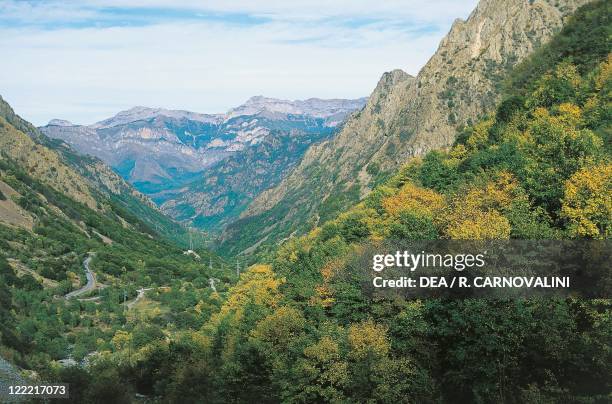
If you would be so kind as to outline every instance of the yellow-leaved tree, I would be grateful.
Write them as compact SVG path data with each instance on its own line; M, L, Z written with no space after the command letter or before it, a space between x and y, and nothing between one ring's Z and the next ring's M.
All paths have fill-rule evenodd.
M383 199L382 204L386 212L393 217L397 216L403 211L411 211L416 214L420 214L429 216L433 216L441 210L445 206L444 197L433 190L419 187L410 182L402 186L396 194L392 196Z
M449 210L444 216L445 225L444 234L451 239L473 239L477 240L488 239L508 239L511 231L510 221L502 214L508 209L516 198L522 197L519 187L514 177L510 173L502 172L497 179L488 182L483 186L472 186L457 194L453 199Z
M295 365L293 370L297 377L302 383L303 387L298 389L294 386L295 391L293 399L297 402L347 402L348 398L345 393L348 388L350 380L347 361L342 357L346 356L341 351L340 344L330 335L324 335L315 343L306 347L303 351L303 358L299 359Z
M244 337L240 332L241 323L255 321L265 316L278 306L281 296L278 288L282 281L274 276L272 269L269 265L254 265L242 275L240 281L230 289L229 297L218 312L214 314L202 330L206 336L221 343L222 357L229 361L233 355L240 338ZM257 308L256 312L252 308Z
M600 239L605 239L611 236L612 212L612 165L605 164L597 166L583 168L570 177L565 184L561 215L569 221L569 231L573 236Z
M381 204L386 214L382 234L388 237L400 239L430 239L437 238L438 234L437 226L439 222L438 218L440 213L446 206L444 197L435 191L417 186L409 181L401 187L396 194L382 199Z

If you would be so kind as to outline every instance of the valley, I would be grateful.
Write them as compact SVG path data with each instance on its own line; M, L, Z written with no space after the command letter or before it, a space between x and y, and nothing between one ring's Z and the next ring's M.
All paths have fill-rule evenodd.
M612 295L612 246L612 4L605 0L481 0L466 20L456 19L427 63L414 77L398 68L384 73L368 98L289 101L257 96L221 115L138 106L88 126L55 119L39 129L21 117L0 97L0 397L10 383L69 383L71 395L62 402L89 403L600 403L612 396ZM593 258L593 265L571 265L572 282L594 283L587 293L573 290L566 294L484 298L471 290L456 296L379 295L371 291L372 280L398 269L386 258L400 257L398 245L460 241L479 243L518 240L547 240L554 254L563 254L563 239L579 245L575 255ZM506 261L523 265L536 251L525 251L525 257L500 253L490 270L501 274ZM451 251L470 277L466 251ZM372 268L385 260L384 271Z

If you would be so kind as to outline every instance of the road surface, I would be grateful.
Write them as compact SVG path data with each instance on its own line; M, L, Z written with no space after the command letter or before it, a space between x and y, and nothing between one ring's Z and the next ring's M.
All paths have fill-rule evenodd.
M96 284L96 280L95 273L90 269L89 265L94 255L91 254L84 260L83 265L87 280L86 285L79 289L71 292L65 295L65 298L68 299L82 295L95 289L97 285Z
M217 292L215 284L215 282L220 282L220 280L216 278L209 278L209 285L213 292Z
M140 299L144 297L145 292L154 289L152 288L142 288L137 290L138 294L137 297L133 300L129 302L126 303L128 309L131 309Z

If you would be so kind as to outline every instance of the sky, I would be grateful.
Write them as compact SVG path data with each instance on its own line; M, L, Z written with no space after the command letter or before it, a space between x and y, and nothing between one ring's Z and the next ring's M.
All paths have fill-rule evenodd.
M37 125L43 125L53 118L66 119L78 124L90 124L137 105L187 110L204 113L222 113L256 95L286 99L327 98L356 98L370 95L383 72L398 68L415 75L431 56L456 18L466 19L476 4L477 0L302 0L280 1L236 0L232 1L180 0L121 0L45 1L0 0L0 95L11 104L18 114Z

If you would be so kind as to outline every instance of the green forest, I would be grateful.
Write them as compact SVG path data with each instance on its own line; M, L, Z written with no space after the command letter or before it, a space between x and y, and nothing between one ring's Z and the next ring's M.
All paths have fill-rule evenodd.
M366 295L346 264L369 242L391 240L593 239L609 240L612 234L612 64L610 3L602 0L580 8L559 34L514 69L504 80L503 97L494 112L465 127L458 127L454 146L411 159L361 201L341 213L335 211L324 224L250 260L257 262L237 275L235 257L223 259L204 248L184 255L184 248L159 235L116 200L99 197L104 209L93 210L33 178L6 154L0 158L0 179L20 194L14 201L36 218L31 231L0 224L0 356L29 371L33 380L70 383L70 399L57 402L94 403L164 402L343 403L454 402L495 403L605 403L612 398L612 304L609 299L555 298L504 299L382 299ZM77 299L62 298L86 282L82 261L91 254L97 281L105 286ZM67 366L57 361L68 358L87 366ZM27 266L31 273L10 264L17 260ZM139 288L150 288L142 299L137 299Z

